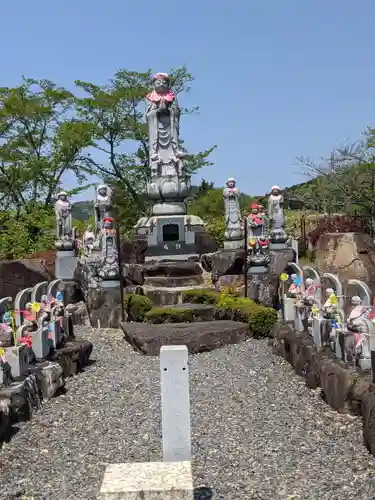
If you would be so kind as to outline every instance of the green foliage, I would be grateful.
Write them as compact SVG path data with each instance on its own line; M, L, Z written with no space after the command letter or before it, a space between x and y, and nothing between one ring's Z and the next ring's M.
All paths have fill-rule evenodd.
M187 303L212 304L217 305L216 318L219 320L228 319L248 323L251 334L256 337L269 335L273 327L277 320L277 312L273 309L257 304L249 298L236 296L229 290L224 290L220 293L215 291L209 290L196 289L187 291L183 293L183 302Z
M0 237L0 260L5 259L16 259L24 257L31 254L41 252L54 247L55 233L55 219L49 211L40 206L36 206L32 213L23 212L17 213L13 212L0 212L0 226L1 230Z
M178 308L158 307L152 308L145 316L145 322L150 323L156 324L167 323L176 323L193 322L195 317L194 310L186 308L182 306Z
M147 312L151 310L153 306L152 301L148 297L140 295L132 294L126 294L124 299L126 311L128 315L128 320L130 321L143 322L145 318Z
M182 303L208 304L216 304L220 298L220 293L213 290L205 289L193 289L182 292Z
M265 307L261 306L256 306L258 307L253 308L251 312L248 317L248 321L250 329L254 337L260 337L269 336L272 329L276 323L278 319L277 311L272 308Z

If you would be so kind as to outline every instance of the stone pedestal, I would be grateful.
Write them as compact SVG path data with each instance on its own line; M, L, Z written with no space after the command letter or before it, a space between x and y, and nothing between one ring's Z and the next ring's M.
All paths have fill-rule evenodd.
M263 274L252 274L248 276L247 296L256 302L268 307L272 307L276 309L280 307L278 291L278 286L279 280L277 275L268 273Z
M269 247L270 250L274 251L278 251L288 249L289 247L287 243L288 242L282 243L274 243L270 242Z
M244 248L244 240L243 238L240 240L236 240L224 241L223 247L224 245L224 250L235 250L239 249Z
M56 252L55 271L55 275L57 279L65 279L69 280L73 279L78 259L76 255L76 250L61 250Z
M100 492L100 500L193 500L194 498L191 465L190 461L185 462L159 462L113 464L108 466L105 472Z
M102 328L119 328L122 320L121 316L122 312L121 303L121 299L120 282L104 282L107 286L103 287L89 288L87 294L87 300L86 302L91 325L92 327L96 328L99 326Z
M196 242L196 234L204 231L204 223L199 217L188 215L184 214L157 215L150 218L145 225L138 230L147 230L147 249L145 253L145 258L146 262L156 260L182 260L190 258L199 258Z

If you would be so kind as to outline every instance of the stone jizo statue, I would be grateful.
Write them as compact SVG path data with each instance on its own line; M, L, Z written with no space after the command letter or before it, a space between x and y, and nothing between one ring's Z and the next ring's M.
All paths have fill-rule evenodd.
M268 204L268 215L271 233L284 232L284 212L283 207L284 203L284 199L281 188L275 184L271 189L271 193L269 197Z
M249 237L259 237L264 236L265 230L265 220L264 213L262 213L260 205L256 204L251 204L251 211L248 217L248 229Z
M68 194L64 191L60 191L57 196L57 200L55 204L55 212L57 224L57 236L59 240L71 240L73 236L72 226L71 205L68 199Z
M95 234L92 229L92 225L88 225L86 230L83 236L83 247L85 256L89 256L92 252L94 247L95 239Z
M227 179L226 186L223 191L224 204L225 208L226 231L224 236L227 241L234 241L243 239L244 237L243 227L239 201L240 193L236 185L236 180L232 177Z
M96 229L98 235L102 227L103 221L105 217L111 217L112 201L112 189L106 185L102 184L97 187L96 192L95 213L96 225Z
M153 89L146 97L147 102L146 115L148 126L150 165L153 175L161 175L158 166L162 164L166 165L170 164L174 165L178 165L185 154L179 148L179 131L180 109L175 95L171 88L171 82L168 74L164 73L157 73L152 77Z

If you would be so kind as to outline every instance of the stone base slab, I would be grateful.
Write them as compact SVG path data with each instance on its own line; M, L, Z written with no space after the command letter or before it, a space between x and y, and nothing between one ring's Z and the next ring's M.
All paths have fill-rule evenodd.
M138 463L112 464L107 467L104 476L100 492L100 500L194 500L192 473L190 460L185 462L160 462Z
M189 323L157 324L135 323L122 323L121 326L124 332L126 340L138 351L145 355L152 356L159 356L161 347L165 345L186 345L190 354L210 351L219 348L224 345L233 344L246 340L250 335L248 324L229 320L223 320L221 321L208 321Z
M333 357L329 350L324 351L317 349L311 337L306 333L297 332L289 325L280 323L275 326L270 341L275 353L283 357L292 365L296 373L304 377L308 386L313 389L321 387L324 399L332 408L339 412L349 412L363 417L363 431L364 443L370 452L375 456L375 386L371 381L371 375L347 365Z

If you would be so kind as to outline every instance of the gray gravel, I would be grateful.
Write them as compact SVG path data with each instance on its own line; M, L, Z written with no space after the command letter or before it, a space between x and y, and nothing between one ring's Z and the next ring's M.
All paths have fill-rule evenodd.
M375 470L373 460L362 444L361 423L359 419L335 413L321 400L317 391L307 389L302 379L296 376L284 361L273 355L265 340L251 340L245 343L192 357L190 366L192 399L193 461L195 485L213 488L213 498L229 500L326 500L370 500L375 498ZM20 498L57 500L96 499L106 465L113 462L159 460L161 456L159 368L157 359L143 357L135 353L123 342L121 332L113 330L94 331L84 326L80 331L94 343L93 359L98 360L83 373L67 382L67 394L48 402L32 421L20 425L19 431L0 453L0 499Z

